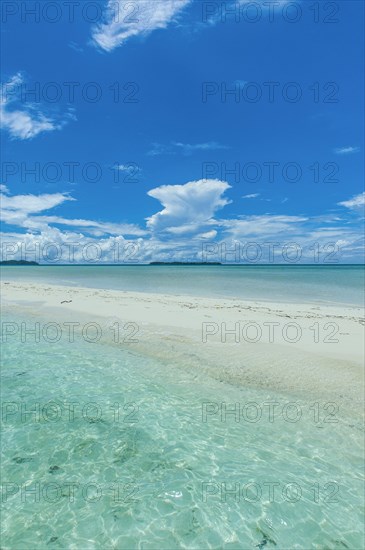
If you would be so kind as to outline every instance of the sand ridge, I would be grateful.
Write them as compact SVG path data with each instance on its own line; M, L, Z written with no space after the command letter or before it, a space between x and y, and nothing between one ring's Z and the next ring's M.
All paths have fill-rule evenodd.
M183 363L190 369L205 369L210 375L231 383L276 389L293 392L311 392L329 399L343 399L361 409L363 399L364 323L362 308L353 306L296 304L264 302L110 290L35 283L3 281L1 287L3 308L11 317L11 312L31 313L52 322L101 323L112 342L112 323L126 328L126 334L137 337L122 342L132 351L146 353L166 362Z

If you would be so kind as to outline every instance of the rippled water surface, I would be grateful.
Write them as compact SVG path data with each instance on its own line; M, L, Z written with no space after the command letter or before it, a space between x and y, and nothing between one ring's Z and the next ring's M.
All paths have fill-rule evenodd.
M364 546L363 529L362 426L356 418L346 417L334 406L294 397L232 386L185 369L172 360L162 363L137 355L132 349L84 342L66 343L20 343L10 339L3 347L2 392L2 490L2 548L15 550L36 548L105 549L221 549L359 549Z

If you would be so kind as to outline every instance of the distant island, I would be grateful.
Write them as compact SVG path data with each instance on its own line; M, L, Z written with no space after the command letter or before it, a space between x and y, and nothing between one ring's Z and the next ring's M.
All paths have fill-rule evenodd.
M18 260L8 260L6 261L0 261L0 265L38 265L40 264L34 261Z
M222 265L221 262L180 262L176 261L172 262L154 261L155 262L150 262L149 265L198 265L198 266L205 265Z

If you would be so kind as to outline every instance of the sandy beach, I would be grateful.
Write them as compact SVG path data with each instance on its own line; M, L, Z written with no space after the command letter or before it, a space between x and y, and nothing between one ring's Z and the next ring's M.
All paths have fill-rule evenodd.
M36 318L41 326L41 337L52 339L52 331L56 324L65 343L70 343L70 321L73 325L74 335L84 335L92 341L94 337L93 324L100 326L101 342L112 345L121 345L133 352L146 354L170 363L184 364L184 368L204 370L208 375L233 384L268 389L341 403L343 408L361 414L363 397L363 371L364 353L363 344L364 324L361 307L352 307L239 301L230 299L202 298L188 296L118 291L21 282L3 281L1 285L3 307L9 320L12 315ZM20 328L5 328L7 339L23 337ZM51 323L46 333L42 334L44 323Z

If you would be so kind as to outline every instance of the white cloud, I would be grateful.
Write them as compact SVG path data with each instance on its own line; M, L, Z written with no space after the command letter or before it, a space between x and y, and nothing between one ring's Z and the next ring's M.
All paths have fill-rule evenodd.
M52 120L39 113L33 116L26 112L17 110L8 113L5 109L1 112L2 128L7 130L12 138L18 138L23 140L32 138L38 135L39 133L59 129Z
M2 234L2 242L9 244L11 254L3 259L36 259L32 254L36 246L44 247L47 257L49 248L53 250L58 246L63 247L62 263L68 263L67 247L76 244L73 263L85 263L83 252L86 245L93 244L102 251L101 263L123 263L125 258L136 263L155 260L166 261L201 261L204 245L214 245L208 250L216 250L217 256L208 256L210 261L244 262L245 254L240 254L247 246L255 257L255 244L263 251L257 262L271 262L270 253L274 254L277 262L282 263L286 261L282 253L284 247L293 248L290 254L295 255L296 246L302 250L301 262L314 262L314 242L321 253L321 259L333 249L327 247L335 242L341 250L336 251L335 257L340 261L363 261L364 245L359 217L351 215L349 211L344 210L341 220L332 214L311 217L292 215L279 215L268 213L261 215L242 214L230 219L219 218L217 212L229 202L224 193L230 188L227 182L216 180L200 180L181 185L166 185L150 190L149 195L160 201L163 207L147 219L147 227L124 223L82 219L69 219L53 214L48 214L48 210L57 208L74 199L66 194L60 193L36 195L2 195L3 208L2 217L7 224L18 226L23 231ZM363 202L363 194L346 201L352 207ZM20 242L30 250L30 255L25 257L20 247ZM11 256L14 246L17 250L17 257ZM120 255L115 256L116 249L121 251ZM46 257L39 260L48 262ZM251 203L239 203L247 206Z
M176 153L170 149L172 148L169 148L161 144L155 142L153 143L152 144L152 149L146 153L150 156L156 156L164 154L174 154Z
M228 149L229 147L218 143L213 141L214 142L209 142L197 144L186 144L178 142L173 142L173 146L177 148L182 150L185 154L190 154L195 151L199 150L203 151Z
M345 207L350 209L354 209L361 208L365 206L365 192L359 194L354 196L350 199L346 201L339 202L338 204Z
M47 225L45 221L31 215L37 214L60 205L66 201L75 200L66 194L60 193L54 194L32 195L19 195L13 196L1 195L1 208L0 219L8 224L14 225L25 228L34 230L47 227Z
M2 84L1 87L1 104L7 103L9 100L9 94L12 95L17 88L22 84L24 80L22 75L21 72L19 72L15 74L8 80L8 82Z
M130 241L126 241L122 236L94 237L70 231L61 231L56 228L49 227L37 233L29 232L24 234L18 233L2 233L1 238L3 245L1 249L1 259L5 260L18 259L37 261L41 263L99 263L97 256L99 252L101 262L108 263L114 263L140 261L141 256L147 255L141 239L134 239L135 247L131 248ZM90 245L94 245L90 251ZM96 257L96 262L92 260Z
M26 195L6 196L2 196L2 210L20 212L24 214L35 213L41 212L49 209L61 204L66 201L73 200L73 198L63 193L56 193L54 194L32 195L30 194Z
M136 173L136 172L140 172L142 170L134 163L130 163L126 165L122 164L119 164L113 167L116 169L116 170L129 173L131 172Z
M106 22L96 25L92 31L92 38L94 43L105 51L109 52L122 45L131 37L140 35L145 36L157 29L162 29L166 28L168 24L175 21L178 15L192 0L136 0L126 3L125 0L109 0L107 5L108 11L108 16Z
M40 108L31 103L23 103L20 108L9 109L9 105L19 102L19 92L22 85L24 85L24 79L21 73L17 73L1 86L0 116L1 128L7 131L12 139L19 139L24 140L31 139L42 133L61 129L70 119L75 119L71 110L65 114L63 120L54 116L50 116L43 113Z
M265 8L269 9L272 2L267 2L267 0L256 0L256 3L260 5L264 10ZM275 4L274 7L279 8L284 6L289 3L291 3L291 0L275 0ZM246 4L250 5L252 2L252 0L239 0L239 4L245 5ZM255 13L255 9L254 7L254 11Z
M9 193L9 191L6 185L2 184L0 184L0 192L3 193Z
M348 146L346 147L336 148L334 152L337 154L343 155L344 154L348 154L355 153L360 151L360 147Z
M297 216L288 216L263 214L265 215L245 216L241 219L224 220L222 223L226 229L228 235L234 239L241 240L247 238L260 238L265 237L269 238L281 236L282 238L291 233L292 234L299 231L300 223L308 221L309 218Z
M205 233L198 235L198 238L203 239L210 239L210 240L214 239L217 235L217 231L216 230L212 230Z
M102 235L110 234L113 235L129 235L140 236L148 234L136 225L127 223L123 224L119 223L103 222L81 219L70 219L53 216L40 216L36 219L42 221L49 223L71 227L83 228L87 230L91 233Z
M74 41L70 41L68 45L70 48L79 53L83 53L84 49L75 42Z
M154 231L158 231L175 228L181 231L181 227L185 227L192 224L196 227L210 222L214 213L229 203L228 199L222 196L226 190L230 188L229 183L218 180L200 180L190 182L183 185L166 185L150 190L147 195L155 198L161 202L164 207L163 210L155 214L147 219L147 227Z
M259 196L259 193L253 193L255 194L250 194L242 196L243 199L247 199L256 198Z
M165 145L158 143L153 143L152 148L147 154L151 156L156 156L166 154L177 154L179 151L186 155L189 155L196 151L222 150L229 149L229 147L225 145L220 144L214 141L209 142L194 144L190 144L179 142L173 142L169 145Z
M214 25L227 21L247 22L251 23L260 19L263 13L265 17L271 17L275 20L279 18L282 10L286 5L292 3L292 0L277 0L273 1L265 0L257 0L253 2L252 0L226 0L225 3L216 1L206 3L206 7L203 12L205 24ZM246 81L236 80L241 85ZM201 24L197 24L198 28L201 28ZM302 0L297 0L296 5ZM294 13L291 17L295 17Z
M75 227L86 230L89 233L98 236L109 234L114 235L128 235L141 236L146 234L146 231L133 224L124 224L104 222L81 219L71 219L55 216L36 215L63 204L65 201L76 200L67 194L61 193L54 194L32 195L21 195L9 196L1 195L1 220L8 224L35 231L44 231L50 228L49 224L71 227Z

